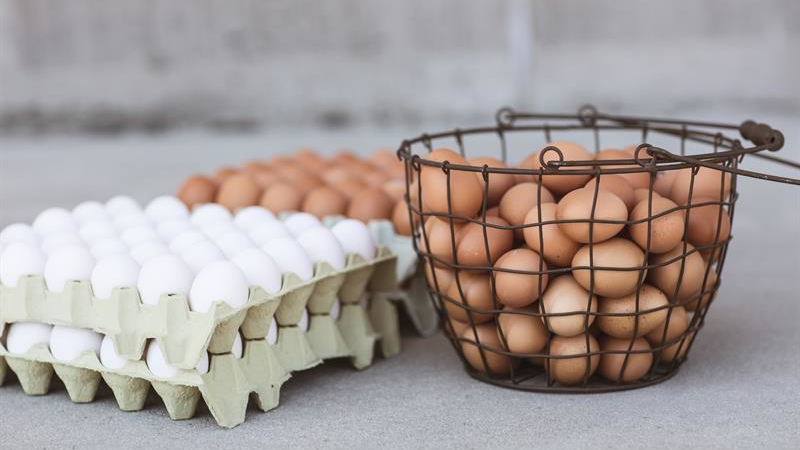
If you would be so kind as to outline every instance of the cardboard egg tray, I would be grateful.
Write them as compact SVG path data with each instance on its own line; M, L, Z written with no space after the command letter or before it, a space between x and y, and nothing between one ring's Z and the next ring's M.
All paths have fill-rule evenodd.
M130 360L122 369L109 369L102 365L94 351L87 351L68 364L54 360L46 344L37 344L22 355L12 355L0 344L0 386L9 367L15 373L27 395L47 394L53 372L62 380L71 399L77 403L92 402L101 379L110 387L121 409L131 412L142 409L151 385L162 399L172 420L192 418L201 397L220 426L233 427L243 422L250 393L254 393L259 408L266 412L278 406L280 389L293 371L308 369L321 363L323 359L349 357L356 368L361 369L371 365L379 334L374 331L371 320L381 323L391 319L383 307L365 310L362 298L396 286L396 258L388 249L381 247L373 261L366 261L358 255L348 254L346 268L337 272L327 264L316 264L313 279L304 282L293 274L284 275L281 292L270 295L259 287L251 287L248 301L242 308L234 309L222 302L216 302L207 313L191 312L185 296L164 294L157 305L142 305L137 289L117 288L107 300L93 297L90 284L87 280L70 281L61 293L49 292L42 276L23 276L14 288L0 286L0 329L13 322L35 322L89 329L111 336L119 355ZM143 359L147 339L157 339L168 363L180 369L177 375L168 379L160 379L151 373ZM238 331L243 337L243 356L238 360L230 351ZM278 326L278 341L271 346L266 339L273 316ZM209 352L209 371L201 376L195 369L204 352ZM337 298L342 302L341 314L337 322L328 314ZM297 326L306 307L310 315L309 328L305 333Z

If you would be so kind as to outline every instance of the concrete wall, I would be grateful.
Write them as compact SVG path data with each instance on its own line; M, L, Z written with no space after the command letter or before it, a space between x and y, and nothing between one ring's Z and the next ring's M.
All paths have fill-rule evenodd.
M237 129L289 125L412 124L433 120L468 121L487 118L500 105L572 111L580 103L592 102L607 110L668 111L708 105L753 106L800 111L800 2L792 0L751 1L747 0L646 2L642 1L414 0L399 2L368 0L0 0L0 133L76 130L106 132L133 129L158 130L184 126L206 126Z

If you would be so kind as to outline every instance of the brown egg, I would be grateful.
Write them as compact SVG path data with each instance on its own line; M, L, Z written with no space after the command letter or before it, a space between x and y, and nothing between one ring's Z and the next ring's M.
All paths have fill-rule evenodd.
M269 210L274 213L279 213L291 211L299 211L304 197L303 193L288 183L276 183L265 190L260 199L259 205Z
M251 160L246 163L241 167L241 171L246 173L252 176L253 174L263 170L268 170L266 165L264 162L256 160Z
M420 176L423 194L423 202L427 210L442 214L449 214L448 202L452 209L452 215L459 216L474 217L481 207L483 197L480 183L473 172L451 170L449 178L441 168L422 165ZM458 153L445 149L439 148L426 155L425 160L440 162L448 161L452 164L469 165ZM448 201L448 188L450 193L450 200Z
M686 251L687 255L683 258L683 243L669 252L651 256L651 265L669 264L652 268L648 275L648 281L660 289L668 298L683 301L687 300L700 293L705 273L706 265L699 252L691 252L695 249L691 244L687 244ZM677 285L680 277L680 286ZM674 294L678 288L677 295Z
M363 183L355 179L351 178L340 182L335 184L330 184L331 188L332 187L349 199L351 199L357 194L363 191L366 187Z
M263 190L264 190L276 183L282 182L281 178L269 169L263 169L249 174L256 184Z
M633 186L625 179L619 175L601 175L600 180L600 188L610 191L619 197L625 204L629 211L633 209L637 202L636 201ZM597 178L592 178L584 187L593 191L597 182Z
M226 180L230 177L238 173L237 169L229 167L224 167L217 170L212 177L215 182L220 185Z
M382 187L385 193L392 199L396 201L403 199L405 194L406 186L404 179L391 179L383 183Z
M500 218L488 216L485 221L486 225L470 222L465 224L462 230L461 238L457 250L458 264L472 266L490 266L513 247L513 231L509 229L494 228L488 225L509 226L507 222ZM487 243L488 245L488 256L487 253Z
M433 291L446 293L455 276L453 271L449 269L441 267L436 267L432 268L431 264L425 263L426 278L429 286Z
M217 189L217 185L211 178L201 175L193 175L185 180L178 189L177 196L180 200L190 208L198 204L210 203L214 201Z
M452 229L450 223L432 216L425 221L424 234L419 237L419 244L422 249L444 261L436 261L437 265L453 262L460 236L460 230L463 226L463 223L452 223ZM453 240L455 236L455 247Z
M639 292L638 301L638 314L636 305L637 299L636 292L617 298L604 297L600 299L599 312L613 314L625 314L612 316L600 315L597 320L599 328L607 335L618 338L627 338L643 336L662 324L666 318L668 302L667 298L659 289L647 284L643 284Z
M643 251L633 243L625 239L616 238L593 245L591 265L590 263L590 247L587 245L581 248L575 255L572 261L573 275L578 283L586 289L591 291L591 274L594 273L594 281L593 292L597 295L608 297L620 297L631 293L636 290L642 272L647 273L643 268L646 264ZM599 268L615 268L618 270L604 270ZM593 270L588 268L594 266Z
M398 158L396 152L392 150L384 148L382 148L373 152L368 159L368 161L377 167L383 167L390 166L395 163L398 162Z
M320 175L323 181L331 185L336 185L347 180L351 179L350 171L341 166L335 166L330 168Z
M554 197L547 188L532 182L528 182L518 184L508 190L501 199L499 205L499 215L511 225L520 226L525 224L526 216L530 210L539 205L539 196L541 193L541 204L555 203ZM515 230L515 234L518 238L522 238L525 230L521 228Z
M683 358L688 348L688 337L681 345L681 341L689 326L689 317L686 311L683 307L678 306L672 308L667 320L648 333L645 337L653 348L657 348L672 343L661 350L659 361L669 363L676 359L680 351L680 358ZM666 327L666 336L663 334Z
M443 329L446 334L454 337L458 337L462 335L466 329L470 328L470 324L456 321L451 319L444 319L442 325Z
M332 161L339 163L343 163L350 162L359 161L359 157L355 153L350 150L346 149L341 149L336 152L332 158Z
M702 167L700 167L694 179L692 190L692 203L697 203L697 198L709 198L718 201L726 200L729 196L731 187L730 174L718 170ZM689 199L689 192L692 176L692 169L683 169L678 171L672 186L670 193L670 198L678 204L686 204Z
M600 339L600 345L601 351L622 352L625 353L613 353L603 354L600 360L599 371L600 375L610 381L626 383L637 381L647 374L651 367L653 362L653 357L652 353L632 353L627 356L627 363L625 363L626 355L630 343L630 339L619 339L606 336ZM649 351L651 348L647 341L643 338L639 338L634 341L631 351ZM623 372L623 363L625 366Z
M647 172L638 172L636 173L625 173L615 175L624 178L633 188L649 188L650 174ZM624 150L610 149L599 151L595 156L595 160L633 160L632 152ZM623 164L615 165L611 164L602 166L603 169L619 168L623 169L640 168L639 164ZM647 158L646 154L642 153L640 155L641 158Z
M567 236L555 222L550 224L524 228L523 236L527 245L544 257L548 264L560 267L569 267L575 254L582 245L574 241ZM526 216L523 223L530 224L537 224L556 220L557 205L553 203L542 204L541 213L541 222L539 215L540 208L534 207Z
M498 315L498 331L502 331L501 342L505 339L508 349L512 352L520 354L533 354L542 353L548 341L548 333L539 317L535 315L538 311L532 307L519 309L506 308Z
M406 171L405 164L400 160L394 162L391 166L381 167L381 170L392 179L404 179Z
M636 205L630 216L630 220L636 222L629 225L630 236L641 248L648 249L648 235L649 233L649 252L654 253L663 253L671 250L681 243L684 234L685 222L684 211L679 209L677 204L666 198L653 196L651 204L647 199ZM665 215L660 215L671 210L675 210ZM650 220L646 220L656 216L660 216Z
M599 355L588 355L599 351L599 345L597 340L594 336L588 335L588 349L586 335L580 335L569 337L555 336L551 339L549 347L549 356L559 358L549 358L544 362L550 378L564 385L572 385L580 383L589 378L597 370L600 360Z
M727 240L730 235L730 217L725 209L719 205L711 204L703 206L692 206L688 213L689 213L687 234L689 242L697 247L707 247ZM707 198L696 198L695 202L699 204L707 202L713 202L714 200Z
M392 220L394 227L396 233L403 236L412 236L412 229L409 216L409 212L405 200L399 200L395 205L392 215Z
M280 172L282 178L297 189L306 194L318 187L323 185L323 181L315 176L299 172L292 174L290 170L289 172Z
M337 191L327 186L320 186L310 191L305 197L302 204L301 210L312 214L319 218L331 215L343 215L347 207L347 199Z
M508 374L512 368L517 366L520 360L506 356L497 352L504 352L495 325L491 323L477 325L474 329L466 328L461 336L465 341L461 342L462 353L467 361L475 370L497 375ZM475 333L477 335L481 348L476 344Z
M628 211L623 201L617 196L611 192L603 189L598 190L595 203L595 190L583 188L571 192L563 197L558 203L556 215L558 220L579 220L584 222L564 223L558 225L566 235L576 242L585 243L590 242L590 219L610 221L619 221L622 223L594 223L591 235L591 241L597 243L610 239L622 230L628 217Z
M590 161L594 159L594 155L590 153L577 143L562 141L547 143L539 151L523 160L519 167L529 169L537 170L541 167L539 155L546 147L554 146L560 150L564 158L564 161ZM541 183L556 195L561 195L578 188L584 186L589 179L590 175L575 175L545 174ZM558 154L554 151L548 151L545 155L545 162L555 161L559 160ZM562 167L557 170L561 173L569 173L570 170L584 170L589 167L580 166L578 167ZM529 176L525 176L519 175L517 181L537 181Z
M380 188L369 188L357 193L353 196L347 208L346 214L348 217L360 220L366 223L372 220L385 219L387 220L391 218L394 205L393 201Z
M716 296L716 285L718 277L717 272L713 270L709 270L702 292L703 294L699 301L694 299L685 305L686 310L693 312L707 307L708 303Z
M485 273L459 271L457 283L454 279L450 284L446 293L447 298L443 298L442 302L449 318L462 322L469 322L470 315L475 323L484 323L494 318L495 314L491 311L501 308L499 304L495 309L489 275Z
M497 206L493 206L495 207L488 208L486 211L486 215L487 217L490 216L500 217L499 211L499 207Z
M516 184L515 175L495 173L488 173L488 203L490 206L498 204L505 193ZM508 168L503 162L495 158L487 157L469 158L468 163L473 166L482 167L485 165L491 168ZM482 193L485 189L483 172L476 172L475 174L480 184Z
M372 170L364 173L362 173L362 180L369 186L378 187L382 187L386 182L390 180L390 177L379 171Z
M666 198L670 198L671 194L672 187L678 174L678 170L670 170L668 171L658 172L653 187L653 191L661 196Z
M514 308L522 308L532 303L538 299L540 294L544 292L548 283L547 265L536 252L528 249L514 249L504 254L495 264L495 269L502 269L531 272L542 272L541 274L535 273L517 273L494 270L496 292L499 300L506 306Z
M646 188L640 189L635 189L634 193L635 203L637 204L641 202L649 199L650 195L650 190ZM661 197L657 192L653 192L652 197Z
M583 334L595 319L595 315L589 314L597 311L597 297L592 295L576 282L572 275L566 274L553 279L550 283L547 290L544 294L540 303L541 312L548 314L542 318L549 330L560 336L568 337Z
M228 178L221 184L216 197L216 202L224 206L230 210L235 211L240 208L257 204L261 195L261 190L255 182L245 173L241 172Z

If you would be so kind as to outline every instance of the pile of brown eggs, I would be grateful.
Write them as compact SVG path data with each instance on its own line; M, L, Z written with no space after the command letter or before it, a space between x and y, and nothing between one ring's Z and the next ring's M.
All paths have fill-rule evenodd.
M406 190L404 165L391 150L377 150L368 159L361 158L349 151L340 151L330 158L326 158L311 150L299 150L293 156L278 156L266 161L251 160L240 168L224 167L211 176L195 175L185 180L178 190L177 197L190 207L197 204L216 202L233 211L246 206L259 205L277 214L292 211L308 212L320 218L331 215L342 215L366 222L376 219L393 220L397 233L404 235L411 235L407 209L402 199Z
M416 220L420 220L418 243L425 260L429 286L441 303L446 316L446 329L456 338L465 359L476 371L506 377L522 364L542 365L551 379L563 385L581 384L596 372L610 382L628 383L643 379L657 363L668 364L682 360L698 326L700 317L718 285L715 265L730 234L730 219L724 203L730 193L730 175L711 169L680 169L658 172L651 187L650 172L599 175L568 174L569 167L544 176L495 173L450 169L422 164L409 190ZM632 160L634 148L603 150L594 155L573 142L553 142L567 161ZM437 149L422 157L428 161L478 167L505 168L505 163L492 158L466 159L451 150ZM541 164L538 151L524 159L517 167L538 170ZM557 157L554 151L544 153L545 162Z

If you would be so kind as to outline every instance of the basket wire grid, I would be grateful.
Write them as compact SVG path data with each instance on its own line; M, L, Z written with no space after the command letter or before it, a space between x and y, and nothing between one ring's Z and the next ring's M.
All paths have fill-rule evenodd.
M584 106L575 114L544 114L520 113L507 108L497 111L496 125L424 135L403 141L397 152L406 167L406 196L413 233L413 245L423 263L431 269L427 278L429 294L440 316L445 331L469 374L479 380L506 387L531 391L581 393L617 391L656 384L672 377L686 358L720 284L730 236L720 239L724 210L732 224L735 207L738 175L797 185L800 180L749 171L738 167L747 154L796 168L800 165L762 152L779 150L784 144L783 134L767 125L747 121L738 126L716 123L632 117L601 114L593 106ZM601 134L613 130L641 131L641 144L637 146L631 159L569 161L557 146L546 146L539 154L539 169L454 164L425 159L441 140L455 141L458 153L465 158L485 155L467 155L464 137L476 135L496 135L502 161L507 164L508 150L507 137L514 133L533 133L550 143L553 135L579 131L592 132L595 154L601 149ZM525 176L531 182L550 176L586 175L596 178L589 219L542 221L542 183L537 183L538 222L507 226L487 222L488 198L492 177L502 175ZM487 229L517 230L537 226L542 255L546 244L543 235L544 225L587 223L589 231L589 266L544 268L544 258L539 258L539 270L529 271L493 267ZM548 312L542 300L537 311L504 311L497 298L496 273L505 272L551 277L570 273L576 269L590 271L589 295L586 310L561 313ZM718 211L713 244L691 248L686 232L679 245L681 252L675 258L657 263L651 262L651 229L653 220L680 210L684 215L684 230L688 227L691 212L698 207L714 206ZM633 173L649 174L647 217L640 220L603 220L595 218L601 176ZM647 229L643 263L638 267L601 267L594 264L593 228L598 224L628 225L646 223ZM590 311L595 293L595 271L638 271L634 314ZM501 313L536 316L542 319L548 332L547 344L540 353L516 353L509 351L506 336L498 321ZM591 316L634 317L633 334L625 350L591 350L592 331L589 326ZM553 334L548 325L548 319L575 314L583 315L585 351L579 354L549 355L549 348ZM687 203L653 215L654 185L658 174L683 169L690 169ZM640 296L647 271L679 262L680 268L674 292L665 292L670 303L653 309L640 309ZM477 218L453 214L452 195L459 187L450 183L454 172L476 172L483 180L483 199ZM482 227L486 266L458 264L456 223L475 223ZM492 310L476 309L468 303L459 274L463 271L488 271L492 300ZM447 213L423 209L425 190L420 174L424 166L441 169L446 179ZM666 309L666 317L659 345L643 350L634 349L642 316ZM700 292L682 301L676 299L683 280L687 257L698 252L703 255L705 266ZM585 358L585 371L581 383L567 385L555 382L549 370L550 360ZM421 226L430 216L448 222L452 261L434 254L426 227ZM701 167L721 172L718 198L692 204L696 176ZM591 375L592 359L618 353L624 356L616 382ZM698 305L685 331L668 341L667 333L674 308L694 303ZM645 375L634 382L622 383L631 355L650 352L653 362ZM502 349L480 343L475 315L490 315L497 328ZM467 337L457 335L445 304L464 310L467 318ZM434 267L450 269L461 301L446 294ZM679 139L679 152L675 153L646 143L652 133ZM507 358L509 370L507 374L490 373L487 358L493 354ZM483 369L475 369L464 356L463 344L477 346ZM709 147L711 152L686 155L687 142ZM660 363L661 352L677 344L677 350L670 362ZM724 135L723 131L737 131L753 145L746 148L739 139ZM544 289L540 278L536 298L541 300ZM544 362L538 366L532 360Z

